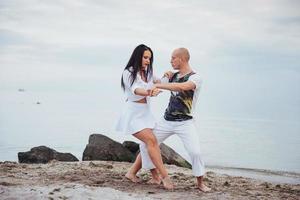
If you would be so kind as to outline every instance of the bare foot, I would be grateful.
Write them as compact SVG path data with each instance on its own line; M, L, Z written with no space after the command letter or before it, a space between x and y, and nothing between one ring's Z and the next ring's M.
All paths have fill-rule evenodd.
M162 178L162 182L165 189L169 190L173 190L174 188L174 187L171 181L170 177L164 177L166 178Z
M155 184L160 185L162 181L160 177L156 178L152 178L146 183L151 184Z
M208 187L204 184L200 184L202 185L198 185L199 190L203 192L207 192L211 191L211 188Z
M125 176L126 178L135 183L138 183L142 181L138 178L140 177L138 177L134 174L132 174L128 172L127 172Z

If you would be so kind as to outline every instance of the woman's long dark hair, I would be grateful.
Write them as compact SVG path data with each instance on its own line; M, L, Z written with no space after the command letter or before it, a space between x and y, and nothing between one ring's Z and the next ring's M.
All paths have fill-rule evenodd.
M124 71L127 70L131 73L130 79L131 85L133 84L136 79L137 75L137 73L141 70L142 66L142 61L143 55L146 50L150 51L151 53L150 63L148 67L147 66L146 75L145 73L146 80L148 79L149 75L152 76L153 74L153 70L152 66L153 60L153 53L150 47L147 46L143 44L139 44L134 50L124 70ZM123 75L121 78L121 87L125 90L124 80L123 79ZM130 69L131 68L133 69Z

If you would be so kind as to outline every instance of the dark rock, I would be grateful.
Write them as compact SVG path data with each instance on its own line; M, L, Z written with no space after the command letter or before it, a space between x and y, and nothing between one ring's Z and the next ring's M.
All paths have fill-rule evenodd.
M162 158L164 163L168 164L172 164L181 167L190 168L191 170L191 164L188 162L181 156L177 153L171 148L163 143L161 143L160 146ZM132 153L136 155L139 151L139 144L136 143L131 141L125 141L123 144L123 146L130 150Z
M91 167L97 167L107 169L113 169L113 165L109 164L97 163L97 164L91 161L88 166Z
M126 148L131 152L134 154L137 154L139 151L139 144L132 141L124 141L122 145Z
M267 182L265 182L260 185L263 186L266 188L270 188L271 186L271 184Z
M2 181L0 183L1 186L14 186L19 185L17 183L13 183Z
M164 163L169 164L170 164L182 167L189 168L191 169L192 167L190 163L188 162L181 156L177 153L171 148L163 143L161 143L160 146L162 158Z
M31 149L30 151L26 152L19 152L18 154L18 158L20 163L47 163L52 160L65 161L79 161L75 156L69 153L62 153L55 151L55 150L45 146L39 146Z
M226 187L230 186L230 183L227 181L225 181L223 185L224 186L228 186Z
M91 134L89 138L89 143L86 147L84 151L82 160L84 161L93 160L116 161L120 161L133 162L135 158L135 157L128 149L124 147L119 143L111 139L106 136L99 134Z

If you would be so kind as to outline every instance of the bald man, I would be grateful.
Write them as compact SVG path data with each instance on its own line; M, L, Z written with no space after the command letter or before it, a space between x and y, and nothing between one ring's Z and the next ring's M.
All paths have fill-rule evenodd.
M156 125L153 131L159 143L161 143L172 135L177 134L182 141L191 159L192 165L192 171L197 180L198 189L204 192L211 191L203 182L203 177L205 172L204 168L204 164L201 158L200 145L198 135L193 118L193 115L202 83L200 76L194 71L192 69L189 64L190 54L186 48L178 48L173 51L171 59L172 68L179 71L169 77L169 83L158 83L154 85L155 88L167 90L171 91L168 107L165 111L164 116ZM135 162L126 175L128 177L135 177L140 168L150 169L152 174L152 181L150 182L160 184L161 181L149 156L146 146L142 143L140 146L140 155L138 155Z

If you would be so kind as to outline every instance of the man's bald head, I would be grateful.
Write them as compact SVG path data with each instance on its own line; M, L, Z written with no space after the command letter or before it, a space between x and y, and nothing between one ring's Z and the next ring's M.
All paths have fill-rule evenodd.
M185 48L177 48L179 49L175 49L173 53L177 57L181 58L183 61L188 62L190 58L190 56L189 51Z

